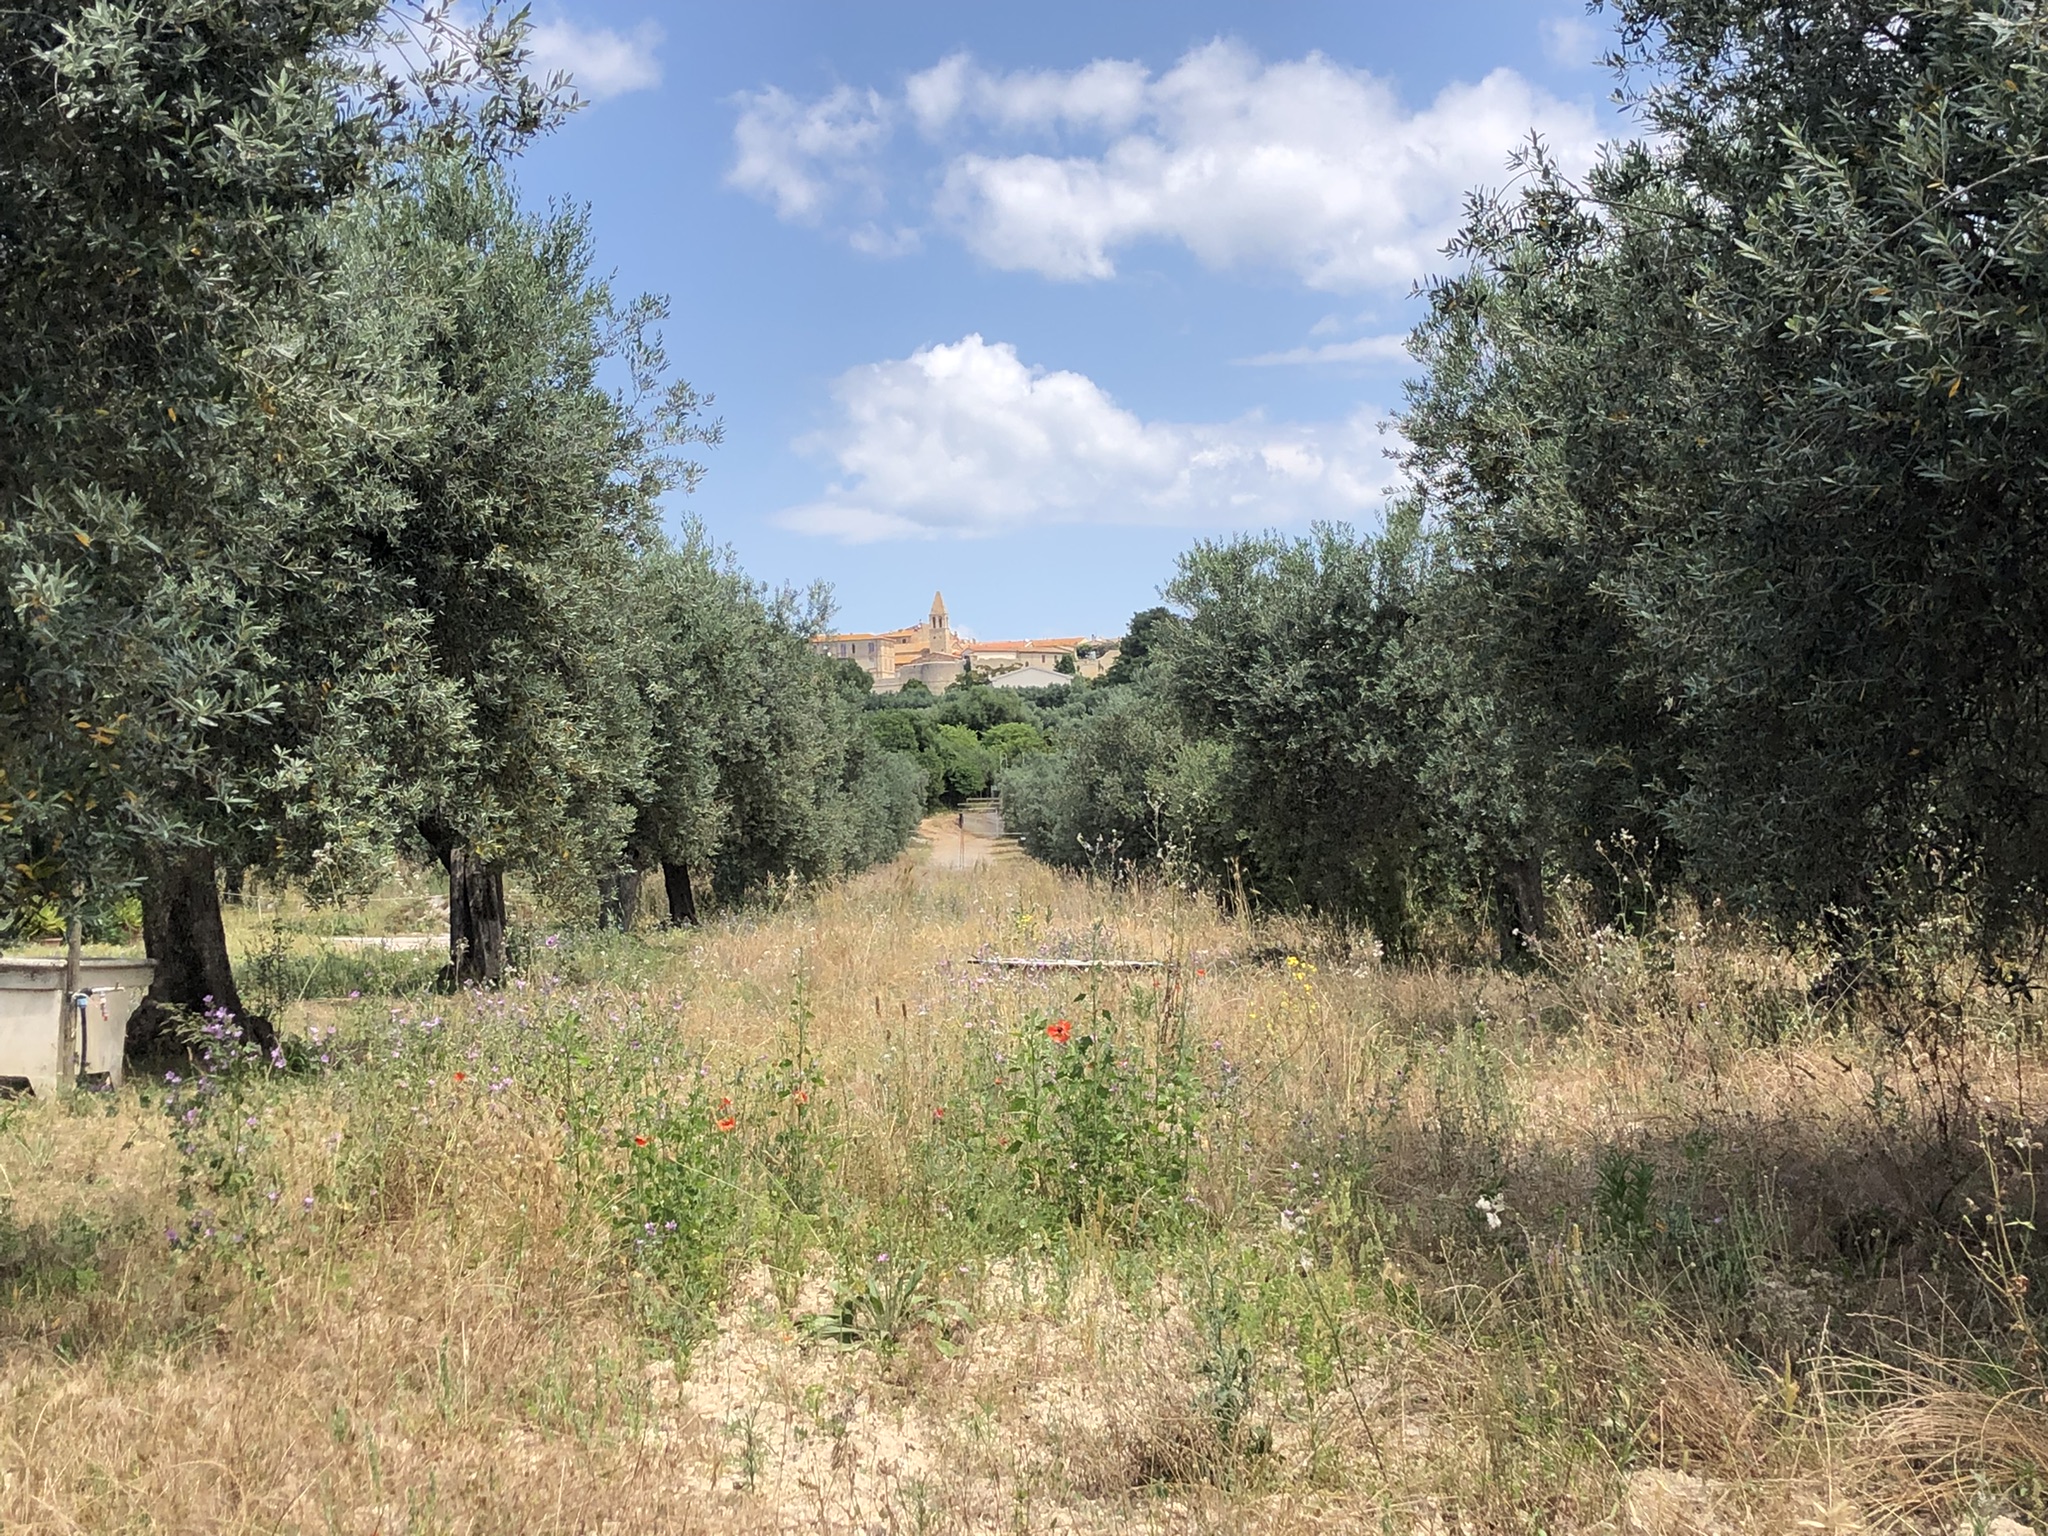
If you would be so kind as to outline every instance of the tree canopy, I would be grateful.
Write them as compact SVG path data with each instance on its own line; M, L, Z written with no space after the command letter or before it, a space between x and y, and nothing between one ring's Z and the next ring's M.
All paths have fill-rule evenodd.
M816 608L762 595L692 528L664 537L664 500L699 476L688 449L718 440L706 399L668 374L660 300L618 301L595 270L585 214L521 210L507 158L569 107L565 84L527 73L524 17L336 0L182 0L173 6L49 3L0 16L0 307L0 563L8 588L0 632L0 912L76 911L138 887L165 1006L237 1005L215 894L216 868L258 866L335 897L371 884L396 852L430 848L450 870L454 975L492 981L502 970L505 871L546 887L591 889L626 864L718 867L720 894L737 899L770 872L820 876L893 854L908 836L915 770L873 746L844 687L801 641Z
M1963 914L1981 953L2030 947L2043 919L2048 753L2040 722L2048 600L2032 576L2043 536L2043 215L2048 197L2048 57L2035 10L1958 0L1895 4L1618 0L1618 70L1644 137L1610 146L1581 181L1532 146L1506 192L1476 196L1411 346L1420 366L1405 416L1407 488L1384 533L1228 540L1185 556L1166 608L1137 616L1112 682L1150 681L1181 734L1215 744L1226 764L1207 845L1243 857L1266 898L1356 916L1396 940L1420 902L1500 922L1505 942L1541 933L1545 888L1570 880L1607 916L1676 891L1866 957L1936 910ZM1050 764L1012 780L1022 816L1072 795ZM1096 803L1135 823L1125 763L1098 784ZM1071 773L1091 772L1078 736L1062 747ZM1153 768L1185 750L1158 731Z

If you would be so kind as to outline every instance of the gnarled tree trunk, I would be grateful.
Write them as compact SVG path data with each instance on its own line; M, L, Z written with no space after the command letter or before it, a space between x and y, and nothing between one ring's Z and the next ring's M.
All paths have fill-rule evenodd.
M128 1041L139 1049L169 1042L178 1023L222 1008L234 1016L247 1038L267 1051L277 1044L271 1020L245 1012L228 955L213 854L205 850L180 849L153 854L142 893L144 946L155 968L150 990L128 1025Z
M501 986L505 977L506 911L502 870L476 856L465 844L454 844L444 856L449 878L450 962L446 975L451 985Z
M670 924L697 926L699 921L690 875L686 863L665 861L661 866L669 909Z

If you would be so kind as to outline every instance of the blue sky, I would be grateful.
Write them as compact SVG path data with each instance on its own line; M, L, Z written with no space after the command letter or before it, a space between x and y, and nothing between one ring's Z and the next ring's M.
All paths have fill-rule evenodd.
M1571 0L1216 4L1031 4L542 2L535 11L542 62L571 69L589 106L527 155L519 173L527 198L589 204L600 258L624 289L670 296L669 350L681 374L714 395L727 432L690 507L759 579L832 583L844 628L911 623L941 587L958 624L981 637L1120 632L1195 539L1334 518L1371 526L1393 476L1382 422L1399 403L1413 282L1431 270L1467 187L1504 180L1507 155L1535 127L1569 164L1615 133L1602 23Z

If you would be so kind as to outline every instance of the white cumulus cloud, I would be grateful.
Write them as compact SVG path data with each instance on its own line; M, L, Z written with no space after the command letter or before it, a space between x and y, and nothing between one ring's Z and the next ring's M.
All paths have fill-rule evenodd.
M1213 270L1279 270L1314 288L1342 291L1402 287L1433 268L1471 187L1502 182L1510 156L1534 131L1569 169L1590 163L1598 140L1589 107L1558 99L1509 68L1445 87L1425 106L1411 109L1385 80L1318 54L1270 63L1240 43L1218 40L1190 51L1162 75L1132 61L1098 60L1075 70L988 71L963 52L909 78L898 98L843 87L808 104L772 88L743 98L732 183L772 203L785 218L813 220L833 185L856 180L880 188L883 156L899 116L938 160L899 182L939 188L922 211L992 265L1074 282L1111 277L1121 252L1144 242L1179 243Z
M994 74L977 67L969 54L957 53L906 82L905 99L922 132L934 138L963 119L1014 132L1066 127L1115 132L1129 128L1146 110L1149 71L1134 61L1099 60L1074 71L1039 70Z
M740 95L741 113L735 128L736 161L727 178L728 184L772 203L781 218L793 221L816 221L836 191L852 186L872 191L876 179L870 161L890 133L891 108L877 93L843 86L808 104L774 87Z
M656 51L665 36L659 25L649 20L625 34L609 28L586 29L570 21L558 19L535 24L528 39L534 61L543 75L557 71L567 72L580 92L597 101L658 85L663 75Z
M1567 165L1590 161L1597 140L1590 111L1553 98L1510 69L1497 69L1475 84L1451 84L1421 111L1407 111L1387 83L1319 55L1267 65L1241 45L1219 41L1194 51L1144 89L1142 120L1092 155L965 153L952 160L944 179L938 210L971 248L993 265L1074 281L1112 276L1118 250L1145 240L1177 241L1212 269L1284 269L1314 289L1352 290L1406 284L1431 269L1470 188L1504 180L1507 157L1532 131L1541 133Z
M905 537L986 536L1060 525L1112 523L1208 528L1283 524L1315 517L1354 518L1378 506L1395 477L1380 414L1367 409L1338 424L1283 425L1254 417L1226 423L1186 424L1145 420L1120 405L1084 374L1028 366L1011 346L970 334L957 343L923 348L909 357L851 369L833 387L840 420L797 446L832 458L841 477L817 500L779 514L783 526L853 542Z

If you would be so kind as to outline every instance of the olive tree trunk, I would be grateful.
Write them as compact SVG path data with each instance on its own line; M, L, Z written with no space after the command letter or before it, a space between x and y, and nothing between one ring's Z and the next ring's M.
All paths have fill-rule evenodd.
M686 864L679 862L664 862L661 867L669 909L670 924L698 926L699 920L690 875Z
M142 1048L169 1043L178 1024L222 1009L232 1016L247 1038L268 1052L277 1044L272 1021L246 1012L235 979L225 937L214 856L206 850L181 849L152 855L142 893L144 946L155 968L149 992L128 1025L129 1044Z
M599 903L598 919L600 928L615 928L622 932L630 930L637 916L641 895L643 874L639 869L623 868L612 874L601 878L598 883Z
M1547 912L1541 854L1529 854L1500 862L1497 880L1497 906L1501 958L1511 962L1534 956L1539 949L1547 931Z
M444 856L449 882L450 962L445 975L450 985L502 986L506 965L506 909L502 870L475 855L465 844L454 844Z

